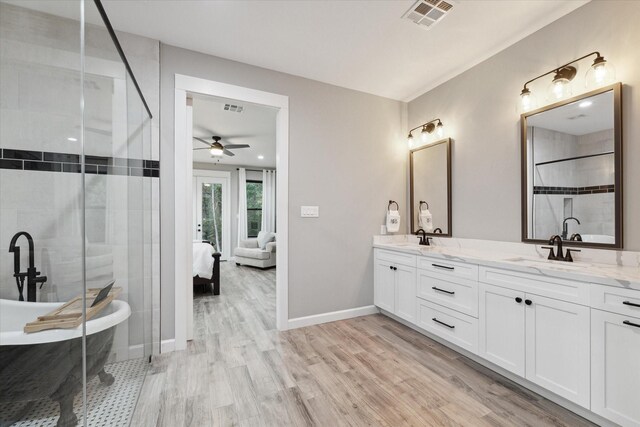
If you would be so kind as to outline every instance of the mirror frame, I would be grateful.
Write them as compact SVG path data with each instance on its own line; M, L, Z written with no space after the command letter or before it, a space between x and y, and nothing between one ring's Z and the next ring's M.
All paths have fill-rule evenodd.
M607 92L613 91L614 99L613 105L614 111L614 165L615 169L614 184L616 189L614 198L615 240L614 244L563 240L564 246L574 246L607 249L623 249L623 181L622 120L622 83L619 82L582 94L521 114L521 203L521 239L523 243L542 244L549 244L548 240L528 238L528 212L529 206L527 182L527 167L528 163L527 152L527 118L534 115Z
M430 236L447 237L452 237L452 210L451 165L451 138L446 138L441 140L418 147L410 151L410 160L409 164L410 170L410 205L411 225L410 234L414 234L414 211L415 207L414 190L414 153L426 149L442 144L446 144L447 160L447 208L448 212L447 219L447 233L425 233Z

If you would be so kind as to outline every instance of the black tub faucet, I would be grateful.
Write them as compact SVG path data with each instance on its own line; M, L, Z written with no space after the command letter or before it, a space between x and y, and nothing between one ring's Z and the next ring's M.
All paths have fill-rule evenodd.
M567 240L568 232L568 228L567 221L570 220L575 220L579 226L581 224L579 220L577 218L573 217L568 217L563 220L563 227L562 236L561 236L563 240Z
M14 275L19 293L19 300L24 302L23 292L25 277L27 280L27 301L36 302L36 287L39 282L41 288L48 278L45 276L40 276L40 274L35 267L34 258L34 245L32 236L29 233L22 231L15 234L11 240L9 248L9 252L14 253ZM27 239L29 248L29 266L26 272L21 272L20 259L20 246L16 246L17 241L22 235Z

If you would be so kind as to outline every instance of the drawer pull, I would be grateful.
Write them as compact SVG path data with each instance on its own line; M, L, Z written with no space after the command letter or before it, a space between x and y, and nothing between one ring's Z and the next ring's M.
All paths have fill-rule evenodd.
M636 327L639 328L640 328L640 324L634 323L630 321L626 320L622 322L624 323L623 324Z
M640 304L629 302L631 301L624 301L623 304L626 305L632 306L635 307L639 307L640 309Z
M434 286L434 287L431 288L434 290L448 294L453 295L455 294L455 291L450 291L444 290Z
M432 266L438 268L449 270L454 270L454 267L441 265L433 263L432 262Z
M451 325L448 324L438 320L437 318L432 318L433 321L437 323L447 327L454 330L455 326ZM640 325L637 326L640 327Z

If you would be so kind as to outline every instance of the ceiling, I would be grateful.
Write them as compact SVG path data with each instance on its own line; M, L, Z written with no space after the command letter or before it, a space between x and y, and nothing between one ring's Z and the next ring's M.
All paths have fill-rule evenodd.
M277 109L228 99L197 94L191 94L193 101L193 135L212 142L211 136L215 135L220 136L222 144L248 144L252 147L231 150L236 156L211 157L208 150L199 150L193 151L193 161L230 165L236 165L260 168L276 168L276 121ZM223 108L225 104L239 105L244 108L241 113L227 111ZM202 142L194 140L193 148L207 148ZM259 159L259 154L265 158Z
M529 126L539 127L567 134L579 136L614 128L614 100L613 91L609 91L604 93L584 99L528 117L527 124ZM592 102L589 106L584 103Z
M476 1L452 0L453 9L439 24L427 30L402 17L413 4L412 0L353 1L349 0L309 1L197 1L103 0L104 6L115 29L154 38L168 44L394 99L408 101L464 71L584 4L589 0L492 0Z

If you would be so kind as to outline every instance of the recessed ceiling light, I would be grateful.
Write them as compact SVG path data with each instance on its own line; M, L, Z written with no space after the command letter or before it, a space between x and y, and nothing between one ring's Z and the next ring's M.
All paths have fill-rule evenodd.
M76 142L77 140L77 139L72 137L68 137L67 140L72 142Z
M258 159L261 160L265 159L264 158L264 156L262 155L258 155Z
M592 105L592 101L584 101L579 104L579 107L584 108L588 107Z

